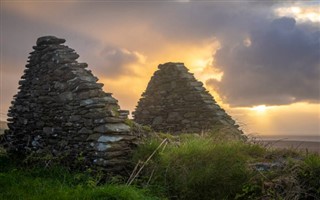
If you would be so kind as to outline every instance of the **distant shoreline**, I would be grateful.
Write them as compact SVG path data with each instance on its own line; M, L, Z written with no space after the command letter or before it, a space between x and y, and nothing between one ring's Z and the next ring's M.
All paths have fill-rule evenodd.
M320 134L316 134L312 135L256 135L250 136L249 134L249 137L257 140L273 140L290 141L297 141L314 142L320 142Z
M307 141L281 140L268 140L264 139L266 140L258 140L259 142L260 143L269 148L282 149L291 149L303 151L313 152L318 153L320 154L320 141Z
M320 135L314 134L316 135L259 135L252 137L251 137L253 141L256 141L269 148L282 149L292 149L296 150L301 151L315 152L320 154Z

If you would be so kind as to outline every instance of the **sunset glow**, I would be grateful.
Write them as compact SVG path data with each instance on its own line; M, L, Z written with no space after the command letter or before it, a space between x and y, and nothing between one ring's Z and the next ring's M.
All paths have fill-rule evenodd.
M258 113L265 113L267 109L268 108L264 105L258 105L260 106L256 106L252 108L251 109L251 110L256 111Z
M304 6L298 7L300 6L286 7L281 7L276 9L275 12L280 16L292 16L296 18L297 20L302 21L308 21L320 23L320 15L319 4L318 7Z
M25 2L4 1L1 5L1 43L1 71L0 120L5 121L7 112L13 97L17 93L18 83L27 63L28 53L31 52L37 38L44 35L53 35L66 39L66 44L75 50L80 56L78 61L88 63L88 67L104 86L104 91L112 93L122 108L133 112L141 95L159 64L170 62L182 62L206 88L213 96L217 103L223 108L240 124L247 124L243 127L250 132L258 132L262 134L320 134L319 73L319 24L320 20L319 3L315 1L301 2L274 2L270 4L257 4L245 1L224 3L206 1L199 3L188 1L168 1L149 2L139 1L127 2L107 1Z

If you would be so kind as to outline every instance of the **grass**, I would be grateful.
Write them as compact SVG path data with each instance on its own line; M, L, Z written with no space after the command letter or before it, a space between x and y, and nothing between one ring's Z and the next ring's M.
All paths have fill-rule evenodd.
M135 160L146 160L149 155L155 150L164 138L168 138L169 143L161 148L145 166L144 172L136 182L138 184L147 186L147 188L162 188L165 195L171 199L191 199L195 200L230 199L320 199L320 164L320 155L312 154L307 155L293 150L271 150L257 144L226 139L222 139L221 135L210 134L202 136L192 134L188 135L172 136L158 134L158 136L148 140L136 151ZM275 166L270 169L261 171L255 166L260 163L269 166Z
M320 199L320 156L316 154L308 154L291 150L272 150L254 143L233 140L220 134L205 134L201 136L194 134L187 134L176 136L168 134L159 133L146 139L135 152L133 163L141 163L136 167L141 170L130 186L126 186L126 179L116 179L107 183L102 183L98 175L93 176L85 172L71 172L67 169L57 166L52 166L48 168L42 168L22 165L17 159L9 159L0 148L0 199L106 199L110 200L163 199L199 200L226 199L284 199ZM266 170L259 170L256 166L260 163L269 166L274 166Z
M159 152L150 164L145 176L150 177L153 172L153 177L149 184L156 186L160 184L167 189L167 196L179 199L212 199L213 196L217 199L232 198L242 189L243 183L248 182L253 173L247 168L247 161L262 154L264 151L259 145L247 145L242 142L230 142L214 143L210 139L203 137L183 136L178 143L172 143L165 148L162 152ZM140 147L135 158L145 158L158 143L154 140Z
M97 200L103 199L114 200L142 200L140 199L153 200L160 199L150 194L146 189L142 189L134 186L127 186L123 184L99 184L99 178L90 176L88 173L81 172L69 172L66 168L54 166L46 169L42 168L30 168L20 167L10 159L2 155L0 159L1 168L0 173L0 199L6 200L8 199L12 200L19 199L27 200L28 199L32 200L53 199L62 200L66 199Z

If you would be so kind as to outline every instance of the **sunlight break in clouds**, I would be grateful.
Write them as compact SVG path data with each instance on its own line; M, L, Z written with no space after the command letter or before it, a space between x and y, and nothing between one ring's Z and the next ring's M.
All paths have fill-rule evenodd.
M250 109L257 112L258 113L265 113L268 108L269 107L267 107L264 105L258 105L260 106L255 106L252 108Z
M310 21L316 23L320 23L320 5L317 7L305 5L297 5L299 6L286 7L282 7L275 9L276 14L280 16L290 16L295 18L296 20L301 21Z

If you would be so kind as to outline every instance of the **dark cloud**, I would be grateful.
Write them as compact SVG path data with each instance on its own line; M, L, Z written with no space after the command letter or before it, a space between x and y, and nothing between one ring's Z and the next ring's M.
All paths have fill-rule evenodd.
M57 2L45 3L27 3L20 6L20 10L16 8L9 9L5 6L1 8L2 24L2 41L3 53L4 73L17 73L17 82L22 72L27 56L37 37L50 34L67 39L67 45L76 50L80 55L80 61L87 62L95 74L113 79L125 75L137 75L139 68L131 67L141 65L141 52L148 57L148 61L155 62L159 55L171 46L201 45L210 38L216 38L221 46L214 59L220 70L224 72L224 76L221 82L211 80L207 82L209 86L217 88L231 105L284 104L301 101L317 101L319 97L319 58L319 24L312 23L296 23L294 19L286 18L276 19L273 9L279 5L273 1L244 1L210 2L206 1L196 2L159 2L135 2L79 2L75 1L66 3ZM245 46L243 40L247 37L251 39L251 46ZM291 3L283 0L280 6ZM27 11L21 8L28 7Z
M232 43L245 36L249 28L265 22L267 18L273 16L273 12L271 8L271 4L250 3L246 1L240 1L238 2L228 2L224 3L220 2L197 2L179 4L175 3L163 5L150 10L147 14L149 14L150 26L168 40L168 41L177 43L181 42L185 43L187 42L195 44L200 42L201 40L213 37L217 37L221 43Z
M32 46L34 46L38 37L48 35L52 35L63 38L67 40L65 44L76 50L80 55L79 60L84 61L91 56L93 51L97 48L99 48L99 41L75 31L70 30L64 27L55 25L41 21L42 20L37 21L26 17L15 14L5 9L1 9L1 17L2 26L1 33L2 37L0 42L1 46L1 58L3 65L2 72L22 75L24 67L28 60L29 53L33 51Z
M306 24L299 26L293 18L282 17L274 20L268 23L261 24L248 30L248 35L251 41L250 46L240 41L232 45L222 45L222 47L216 54L215 58L217 67L225 73L220 83L214 80L208 80L207 84L215 88L225 99L229 103L234 106L250 106L262 104L271 105L288 104L298 102L319 102L320 96L319 92L320 62L320 31L307 31L302 28Z

